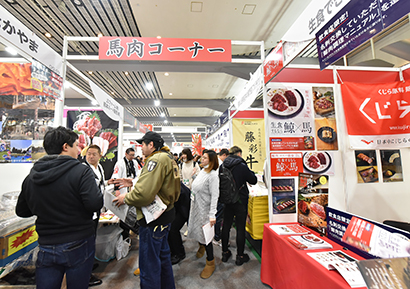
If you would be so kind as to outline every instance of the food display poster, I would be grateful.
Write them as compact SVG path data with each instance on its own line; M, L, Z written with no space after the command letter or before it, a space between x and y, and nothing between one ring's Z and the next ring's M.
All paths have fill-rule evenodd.
M368 288L377 288L381 289L400 288L406 289L410 288L410 257L405 257L401 258L394 258L378 259L366 260L358 261L357 264L362 275Z
M345 114L348 135L350 146L354 149L395 149L410 146L410 104L407 103L410 97L410 80L402 82L367 84L344 82L341 86L342 96Z
M292 85L286 86L269 82L267 86L267 107L269 123L270 151L281 150L338 150L337 126L335 116L335 103L333 86L322 86Z
M327 237L332 240L338 243L352 251L368 259L372 259L377 257L375 255L371 255L369 252L359 249L359 246L354 246L349 243L343 242L342 239L352 218L356 216L327 206ZM360 218L368 223L375 224L379 227L393 234L390 235L397 235L403 239L410 238L410 233L405 232L383 224L363 218Z
M334 168L334 161L333 152L315 151L313 152L305 152L303 155L303 168L305 173L310 173L321 174L326 173L326 175L335 175Z
M327 225L326 218L326 209L328 205L328 190L329 184L328 182L329 178L327 175L313 174L299 173L298 198L298 220L300 223L312 228L322 233L326 232Z
M380 155L382 170L383 178L383 182L402 182L403 180L401 157L400 150L380 150Z
M374 256L382 258L410 257L410 243L407 237L397 234L392 233L378 226L373 223L354 216L353 216L350 221L342 238L342 241L349 244Z
M269 137L277 138L294 137L314 137L314 121L312 107L312 94L311 87L304 85L300 85L286 86L274 83L270 83L266 85L267 87L267 106L269 125ZM306 149L312 149L311 145L307 145Z
M84 160L88 146L92 144L98 145L101 149L101 152L103 156L100 162L104 169L106 179L111 177L111 174L117 158L118 122L111 119L106 113L101 110L84 111L74 110L64 110L67 117L67 127L74 130L79 136L78 140L80 145L78 145L80 157Z
M0 63L0 95L41 96L47 97L46 96L61 100L62 78L40 63L34 60L33 63Z
M376 150L356 150L355 153L358 183L370 183L379 181L379 175L377 165Z
M273 214L285 214L296 213L296 201L295 178L285 178L281 179L273 178L271 179L272 189L272 196Z
M274 177L287 176L285 177L298 176L299 172L303 172L303 163L302 159L303 155L299 152L285 152L275 153L271 152L270 155L271 172L271 176Z
M252 171L257 172L263 172L263 168L266 154L265 143L265 130L264 119L237 119L233 118L232 121L233 143L242 149L242 155L248 166Z

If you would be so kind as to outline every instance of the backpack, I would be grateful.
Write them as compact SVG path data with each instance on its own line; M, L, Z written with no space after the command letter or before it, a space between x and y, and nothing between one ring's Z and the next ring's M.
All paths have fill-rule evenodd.
M236 203L239 199L239 190L236 186L236 184L232 174L231 170L227 168L222 164L219 168L219 192L220 190L219 198L219 202L225 204L231 204Z

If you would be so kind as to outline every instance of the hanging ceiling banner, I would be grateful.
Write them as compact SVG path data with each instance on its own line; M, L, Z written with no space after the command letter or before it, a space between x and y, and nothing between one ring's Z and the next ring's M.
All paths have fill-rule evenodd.
M234 105L237 110L244 110L250 107L256 98L263 85L264 78L263 75L263 68L261 64L252 76L250 80L246 84L242 91L240 93L237 97L235 97Z
M283 46L281 41L274 49L266 58L263 64L264 74L264 80L265 84L269 82L274 76L282 70L284 66L283 60Z
M192 61L215 62L231 62L232 55L231 48L231 40L201 39L165 38L160 39L156 38L132 37L99 37L99 60L137 60L160 61Z
M5 9L5 8L0 5L0 28L0 37L2 37L8 42L40 62L60 76L62 72L62 57L37 36L22 23Z
M410 12L410 6L407 0L394 0L390 1L376 0L353 0L341 10L324 26L316 33L316 41L320 66L322 70L373 37L384 29Z
M315 38L315 34L337 13L351 0L313 0L306 8L285 34L282 38L283 41L292 42L297 42L311 40Z
M130 125L132 128L137 129L138 127L138 121L131 113L124 109L124 122Z
M112 119L118 121L124 119L124 108L104 91L95 84L90 80L89 79L89 83L96 100L105 113Z
M405 147L410 147L410 106L407 101L410 97L410 80L405 82L398 82L374 84L369 84L349 83L345 82L341 85L347 129L351 148L356 149L402 148Z

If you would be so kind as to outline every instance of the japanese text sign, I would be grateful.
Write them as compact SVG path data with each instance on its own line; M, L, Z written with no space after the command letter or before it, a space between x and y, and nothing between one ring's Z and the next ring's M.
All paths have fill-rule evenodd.
M278 73L282 70L284 66L283 63L283 49L282 42L280 42L275 48L266 58L263 64L264 72L264 82L267 83Z
M342 91L344 108L348 133L351 147L358 149L393 148L410 147L410 104L407 102L410 97L410 81L379 84L371 84L345 83L341 85Z
M59 75L61 75L62 69L62 59L60 55L51 48L31 31L27 27L0 5L0 37L4 38L8 42L14 45L32 57L36 59Z
M236 109L239 110L244 110L250 107L258 95L258 94L261 89L262 88L264 79L262 77L262 65L260 65L256 70L249 81L245 86L241 92L235 97L234 104Z
M262 172L264 164L266 152L265 148L264 119L237 119L233 118L232 123L233 143L238 146L242 149L242 156L251 170L257 172Z
M286 176L298 176L299 173L303 172L303 157L302 153L270 153L271 167L271 177Z
M231 62L231 40L197 39L163 38L121 37L100 37L99 42L99 59L114 60L139 60L162 61L192 61L215 62Z
M119 121L124 119L124 109L117 101L112 98L104 91L94 83L90 80L89 79L89 83L93 93L97 101L103 110L112 120Z
M373 0L352 0L341 10L324 26L316 34L316 40L320 65L320 68L323 69L348 53L366 41L374 36L389 25L401 18L410 11L410 6L404 4L406 0L391 0L387 1Z

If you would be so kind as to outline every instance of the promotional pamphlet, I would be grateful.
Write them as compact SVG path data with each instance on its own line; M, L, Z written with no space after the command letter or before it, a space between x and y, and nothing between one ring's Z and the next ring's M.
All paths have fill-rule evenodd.
M155 220L167 209L167 205L164 204L160 198L156 194L154 201L150 204L147 206L141 208L143 214L144 214L147 224Z
M279 235L299 235L308 234L311 232L299 224L289 224L287 225L270 225L269 227Z
M330 270L337 270L348 283L352 288L361 287L365 287L365 282L355 262L357 260L342 251L338 250L339 251L331 251L315 253L308 253L308 255L327 269Z
M357 263L359 269L361 273L368 288L373 289L373 288L384 289L391 288L410 289L410 260L409 256L404 258L380 259L375 259L359 261Z
M297 248L300 249L305 250L322 249L333 248L331 244L330 244L313 234L308 234L306 235L296 236L292 236L288 237L288 241Z
M382 228L371 223L356 217L353 217L350 222L342 238L343 241L372 255L382 258L410 257L410 242L406 236L399 234L394 234Z

